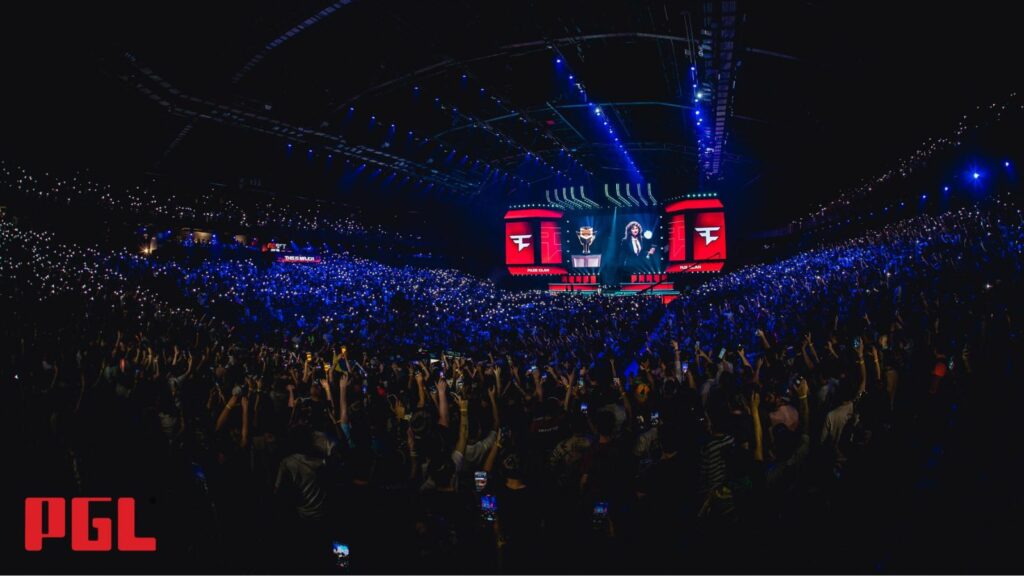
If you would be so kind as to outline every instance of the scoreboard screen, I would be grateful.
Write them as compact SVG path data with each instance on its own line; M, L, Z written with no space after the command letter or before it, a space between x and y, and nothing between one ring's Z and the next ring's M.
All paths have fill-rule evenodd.
M726 259L726 226L723 204L716 198L693 198L660 205L567 210L547 207L510 209L505 214L505 264L511 275L562 275L567 274L598 275L603 283L622 282L634 274L652 274L721 271Z

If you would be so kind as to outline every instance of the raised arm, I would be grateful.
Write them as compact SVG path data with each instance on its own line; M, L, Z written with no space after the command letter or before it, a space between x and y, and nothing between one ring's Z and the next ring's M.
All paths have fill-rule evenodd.
M296 405L296 399L294 393L296 387L294 383L290 383L286 385L286 389L288 394L288 407L293 409Z
M338 423L343 426L347 426L349 422L348 404L347 397L347 389L350 382L348 373L344 373L341 377L339 385L339 414Z
M864 354L864 346L862 341L859 341L855 350L857 354L857 359L859 374L859 383L857 393L858 397L863 394L866 389L867 375Z
M468 440L468 400L462 398L456 395L456 400L459 410L459 436L455 448L455 452L459 452L460 454L464 454Z
M673 353L673 366L675 378L682 383L683 378L684 378L682 369L680 352L678 342L674 339L670 342Z
M426 391L424 385L424 379L422 373L417 370L413 367L411 374L417 387L418 399L417 408L422 408L425 406L426 398Z
M415 448L415 438L411 427L408 427L406 432L407 438L407 442L409 453L409 462L410 464L409 479L410 483L415 480L420 469L418 465L418 455Z
M627 422L632 422L633 417L631 404L628 396L622 386L621 378L613 377L612 381L614 389L617 391L623 403L623 405L628 417Z
M517 366L513 363L511 355L508 355L507 358L509 369L512 379L514 383L521 387L521 383L519 371ZM501 392L504 393L504 390Z
M330 367L331 372L338 371L340 363L341 357L340 353L334 352L332 350L332 359Z
M752 370L755 368L751 365L745 355L744 349L741 346L737 351L737 352L742 364L746 367Z
M810 420L809 409L809 402L808 398L809 388L807 381L802 376L797 382L794 389L799 416L799 420L800 431L802 435L809 435Z
M491 408L493 425L493 429L497 432L500 428L500 415L497 402L497 387L488 388L488 395Z
M449 413L447 387L447 383L444 378L440 378L437 383L438 408L439 416L439 425L446 428L449 427Z
M576 378L575 372L573 372L568 379L565 394L562 405L563 405L563 410L568 410L571 401L572 393Z
M753 430L754 442L754 459L759 462L764 461L763 446L763 433L759 409L760 400L758 392L754 391L751 395L750 400L750 406Z
M494 464L502 446L502 440L503 440L500 429L497 434L495 442L492 445L488 453L482 468L482 470L489 474L493 469Z
M826 343L826 348L830 355L832 359L838 359L839 357L834 348L830 339Z
M345 363L346 369L349 373L353 372L348 354L347 346L341 346L340 353L341 358Z
M248 445L249 439L249 410L248 395L246 395L241 397L240 401L242 409L242 422L240 446L245 449Z
M808 370L814 370L815 363L810 356L809 351L813 346L810 335L808 332L805 336L802 342L801 351L804 363Z
M874 369L875 379L880 382L882 379L882 374L880 361L880 357L877 346L872 346L871 353L872 361L872 365Z
M215 430L220 431L226 423L231 412L238 403L238 395L232 394L223 408L216 421Z

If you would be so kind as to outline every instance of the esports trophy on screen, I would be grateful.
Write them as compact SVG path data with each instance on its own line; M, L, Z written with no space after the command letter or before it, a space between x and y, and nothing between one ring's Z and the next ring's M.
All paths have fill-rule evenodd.
M582 254L590 254L590 248L596 237L596 233L592 226L581 226L577 234L578 238L583 249Z
M624 270L631 273L652 271L653 263L651 259L656 252L650 240L652 235L650 231L645 232L639 222L631 221L626 225L624 235L620 243L620 254Z
M573 267L578 268L600 268L601 264L601 254L591 254L591 247L596 238L596 232L592 226L581 226L577 232L577 236L582 248L582 254L572 254Z

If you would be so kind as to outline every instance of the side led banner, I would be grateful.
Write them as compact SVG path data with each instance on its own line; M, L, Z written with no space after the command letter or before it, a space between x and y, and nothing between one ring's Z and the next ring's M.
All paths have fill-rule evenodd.
M563 252L560 223L557 221L540 221L540 238L539 242L540 250L540 262L543 264L552 264L561 265L563 262Z
M276 262L281 263L308 263L317 264L321 263L321 257L317 255L304 255L286 254L277 256Z
M670 219L668 232L669 236L669 261L673 262L686 260L686 216L683 214L673 214Z
M665 205L663 218L667 222L668 246L668 262L664 271L668 273L719 272L724 268L724 262L727 258L726 243L726 225L723 203L717 198L711 197L680 199Z
M693 260L726 260L726 237L724 212L705 212L697 213L693 218L692 229Z
M533 227L529 221L507 221L505 225L505 261L507 265L515 265L534 264L537 240L533 231Z
M529 266L508 266L508 270L511 275L516 276L549 275L566 274L567 270L563 267L559 266L533 265Z
M724 262L688 262L686 263L672 263L666 270L667 273L691 273L714 272L720 272L724 266Z

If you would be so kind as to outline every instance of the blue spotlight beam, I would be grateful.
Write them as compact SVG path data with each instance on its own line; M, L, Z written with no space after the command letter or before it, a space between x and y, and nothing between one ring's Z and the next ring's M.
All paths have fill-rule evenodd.
M607 138L612 141L625 161L625 166L631 176L643 180L638 168L618 137L613 126L608 121L608 113L606 109L599 107L590 99L584 84L577 74L573 73L566 58L557 48L552 47L556 54L554 58L558 61L558 66L566 75L567 80L571 83L570 87L577 98L583 103L587 104L595 118L600 122L598 128L602 133L607 132ZM625 134L624 124L620 117L619 122Z

